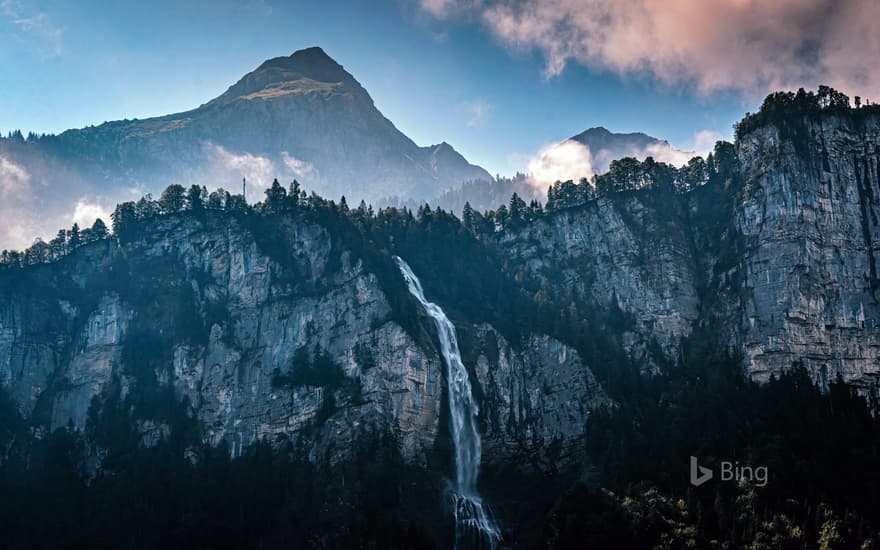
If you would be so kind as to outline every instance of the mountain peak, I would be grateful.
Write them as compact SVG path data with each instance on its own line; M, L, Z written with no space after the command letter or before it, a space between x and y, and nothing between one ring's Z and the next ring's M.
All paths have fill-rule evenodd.
M288 96L314 93L325 94L351 93L366 95L365 91L351 74L319 47L311 47L294 52L292 55L278 57L267 60L228 89L224 94L213 100L209 104L226 104L239 100L270 100Z
M351 77L344 68L326 53L322 48L316 46L296 51L289 56L283 56L270 59L260 65L255 72L275 70L298 73L320 81L338 81L346 76Z

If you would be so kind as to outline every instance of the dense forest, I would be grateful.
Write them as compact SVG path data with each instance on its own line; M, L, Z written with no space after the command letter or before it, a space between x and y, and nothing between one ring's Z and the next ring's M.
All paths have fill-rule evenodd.
M272 242L273 228L284 218L304 218L319 224L378 275L399 324L421 339L419 320L392 257L404 256L461 330L488 321L514 343L533 331L549 334L573 347L590 364L615 405L589 419L582 463L576 468L544 475L489 468L483 471L482 492L506 525L508 540L520 548L880 548L880 420L871 412L877 408L838 380L823 392L799 366L761 386L744 378L739 358L726 355L708 332L691 335L678 362L663 361L659 373L647 374L622 351L621 335L633 321L619 309L583 303L537 279L500 253L497 243L504 233L591 203L641 193L664 202L698 188L712 208L723 208L742 192L732 144L719 142L712 154L678 168L649 159L613 161L608 172L587 180L554 183L544 204L514 194L506 205L482 211L467 204L460 215L430 206L379 209L308 195L295 180L286 188L275 180L261 203L249 205L241 195L172 184L160 195L118 205L112 217L112 234L100 219L89 229L71 228L22 252L2 252L5 275L35 264L58 261L99 240L124 245L152 237L151 228L158 217L234 217L252 232L263 249L283 262L285 251ZM425 548L450 546L451 513L440 499L442 476L404 463L393 433L362 442L353 462L333 465L309 462L305 449L262 442L232 459L228 448L207 446L187 406L149 373L154 342L146 340L130 352L132 365L144 365L142 391L123 395L119 388L93 401L86 432L62 428L52 433L22 420L12 401L0 394L0 527L6 547L166 547ZM748 480L691 487L687 479L688 457L696 452L706 461L731 460L768 467L766 486ZM272 384L330 386L347 383L332 360L318 349L298 355L291 373L277 373ZM842 110L843 98L824 90L768 98L760 113L746 117L737 130L742 134L777 116L780 103ZM171 429L147 446L136 426L138 418L162 419ZM705 226L700 237L718 245L725 227ZM462 349L464 363L473 363L464 333ZM101 469L91 467L100 455Z

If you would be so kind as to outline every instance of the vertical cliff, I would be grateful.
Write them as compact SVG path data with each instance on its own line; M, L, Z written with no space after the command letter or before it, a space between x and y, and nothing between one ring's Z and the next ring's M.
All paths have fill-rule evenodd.
M742 137L736 146L743 179L743 191L735 214L735 226L746 246L738 265L729 272L728 283L737 285L730 308L737 313L728 329L730 343L744 353L749 375L760 381L795 364L802 364L824 385L837 376L867 391L876 392L880 373L880 305L877 300L877 274L880 196L877 165L880 160L880 119L875 116L862 119L835 114L764 126Z
M683 168L675 177L684 179L678 187L629 182L628 190L604 193L581 200L577 206L556 209L525 224L511 225L493 239L514 270L538 281L564 307L575 303L581 315L621 310L625 322L617 327L623 349L644 368L657 370L661 362L680 360L683 345L741 356L746 374L758 382L796 366L804 366L824 388L839 375L867 395L878 393L878 239L880 115L855 111L807 114L763 122L740 137L735 145L716 150L708 183L687 180L691 175Z

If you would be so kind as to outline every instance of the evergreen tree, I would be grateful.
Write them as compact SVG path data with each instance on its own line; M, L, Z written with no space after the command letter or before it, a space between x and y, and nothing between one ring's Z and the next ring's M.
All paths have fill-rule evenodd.
M166 214L175 213L182 211L185 205L185 200L186 190L182 185L176 184L171 184L163 192L160 198L159 202L162 212Z
M521 222L525 219L526 209L527 209L526 204L522 198L515 192L514 192L511 197L509 204L509 219L512 224L517 224Z
M204 211L204 203L205 189L195 184L193 184L189 189L187 193L186 202L189 209L194 212L198 213Z
M289 201L294 209L298 206L300 202L302 190L300 184L296 178L291 183L289 189L288 195Z
M75 222L71 229L68 233L68 250L72 250L78 247L81 243L80 230L78 224Z
M263 205L263 209L267 212L279 212L284 210L287 196L287 192L277 179L274 179L270 188L265 191L266 198Z
M472 232L475 232L475 222L474 211L469 202L466 201L462 210L462 222L465 228Z
M108 231L107 227L105 223L101 218L97 218L93 224L91 228L91 235L94 240L100 240L106 238L108 235Z
M135 202L128 201L118 205L111 216L114 234L122 241L126 241L134 235L135 225L137 221L137 212Z
M55 238L50 242L50 246L53 254L57 259L65 255L67 251L67 231L63 230L59 230Z

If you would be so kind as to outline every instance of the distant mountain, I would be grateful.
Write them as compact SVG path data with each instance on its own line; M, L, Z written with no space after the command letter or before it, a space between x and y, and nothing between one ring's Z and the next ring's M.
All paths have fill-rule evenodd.
M467 182L457 187L446 189L429 198L391 200L392 204L413 209L426 202L433 206L460 212L466 202L479 211L494 209L509 202L512 194L516 193L527 202L545 199L546 185L534 174L518 173L511 178L500 178ZM559 143L560 147L571 141L585 145L590 151L589 160L594 172L602 173L607 171L612 161L626 157L632 157L642 160L650 156L656 160L680 166L698 154L677 149L666 141L641 133L614 133L603 127L594 127ZM581 172L575 179L590 175ZM544 164L553 164L550 158ZM559 159L563 163L569 159Z
M172 182L194 183L238 189L244 176L250 184L249 199L257 199L275 176L285 182L297 177L305 186L329 197L376 200L382 197L427 198L466 181L492 178L488 172L469 162L446 143L421 148L399 130L376 108L370 95L351 74L319 48L313 47L266 61L218 97L191 111L143 120L122 120L32 140L0 139L0 159L26 175L29 187L57 188L69 204L84 196L92 201L104 198L105 208L128 195L126 190L156 193Z
M594 169L598 172L603 172L607 170L611 161L626 157L633 157L642 160L648 156L652 156L657 160L676 164L697 154L680 150L670 145L668 141L659 139L643 133L614 133L603 127L593 127L569 139L580 143L588 147L592 155L592 162Z

